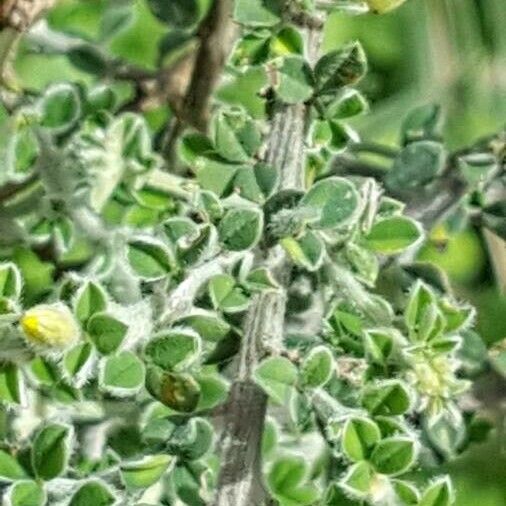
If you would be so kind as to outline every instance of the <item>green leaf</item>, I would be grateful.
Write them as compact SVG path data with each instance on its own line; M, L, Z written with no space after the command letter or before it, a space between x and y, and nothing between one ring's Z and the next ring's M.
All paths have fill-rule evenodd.
M14 263L0 263L0 296L16 300L20 297L22 288L22 279L21 274L18 268Z
M190 26L198 21L200 12L200 4L198 0L172 0L168 2L164 0L148 0L149 7L154 15L161 21L172 27L179 28L185 28Z
M292 387L296 384L298 372L295 366L287 359L283 357L272 357L264 360L259 364L254 373L254 378L257 384L278 404L285 404Z
M199 411L211 409L225 402L228 396L229 386L227 382L219 375L200 374L196 379L200 387L201 395L196 410Z
M200 262L212 255L215 249L217 241L217 233L215 227L212 225L204 225L200 227L198 238L194 239L188 247L180 251L180 261L185 266L190 266Z
M193 329L206 341L213 342L219 342L228 335L231 329L230 325L217 314L211 311L199 310L182 318L175 323L189 326Z
M286 56L292 54L304 55L304 40L299 30L295 27L290 25L284 27L273 36L270 41L270 50L273 56Z
M178 152L179 156L184 163L190 166L194 165L200 157L211 155L214 151L214 147L211 141L207 136L197 133L191 133L183 136L178 146L179 150Z
M52 129L58 132L62 132L73 126L79 118L81 114L81 105L79 95L75 87L69 84L56 84L49 87L45 92L40 102L40 107L41 123L44 127Z
M0 478L3 482L3 480L12 481L26 477L26 473L17 460L12 456L4 450L0 450Z
M276 25L281 21L281 17L283 4L282 0L238 0L235 2L234 19L239 23L247 26L258 27L270 27Z
M466 425L462 414L457 407L449 406L433 419L428 418L425 423L425 433L432 444L441 454L445 456L448 460L455 456L464 443L466 436Z
M200 399L201 393L199 384L192 375L184 373L173 373L165 372L158 368L150 367L146 377L146 387L151 394L166 406L176 411L187 413L195 410Z
M408 482L399 480L392 480L392 484L395 490L396 494L403 503L408 506L414 506L419 504L420 495L416 487L412 484Z
M221 242L227 250L238 251L249 249L256 245L260 238L263 225L263 216L260 210L253 208L235 208L227 211L220 223L218 229L219 238Z
M369 463L363 461L357 463L350 467L346 474L340 482L340 486L350 495L354 497L361 498L365 497L370 491L374 477L374 474Z
M400 253L420 240L423 233L419 224L410 218L404 217L394 217L384 219L375 223L365 238L366 246L373 251L387 255Z
M412 404L410 394L406 385L398 380L387 380L376 385L370 385L366 387L362 395L362 405L373 415L386 415L393 416L403 414L410 410Z
M395 160L393 166L388 172L385 178L385 184L388 189L398 192L404 192L418 188L427 184L444 170L446 159L446 152L441 143L430 141L419 141L407 145L399 154Z
M146 356L155 364L160 367L167 370L181 370L187 368L198 359L201 351L201 343L200 336L191 329L175 328L170 330L162 331L153 337L146 346L145 351Z
M275 289L279 288L279 284L277 282L274 278L271 272L265 268L261 267L253 270L247 275L245 282L249 289L254 290Z
M8 490L6 496L8 499L10 506L45 506L47 499L46 494L43 488L37 483L31 480L24 480L13 483L12 485Z
M146 488L156 483L162 476L173 462L173 457L168 455L150 455L142 458L141 460L132 462L125 462L120 465L122 479L128 488Z
M311 226L324 229L331 229L348 224L358 212L359 202L359 195L353 184L344 178L336 177L331 177L314 184L300 201L299 207L307 210L310 218L312 219Z
M8 404L19 404L21 403L23 388L22 376L20 375L18 367L14 364L10 363L0 364L0 400Z
M283 59L278 69L277 81L275 85L275 90L278 97L284 102L288 104L294 104L307 101L313 95L313 78L311 69L306 61L302 57L294 56L290 56Z
M49 424L42 428L35 437L31 453L31 459L33 468L37 477L44 480L50 480L63 474L67 467L71 452L70 448L72 436L72 432L69 427L61 424Z
M317 234L311 231L308 231L298 238L287 237L280 240L281 245L295 263L300 265L309 271L316 271L322 264L325 252L325 247L323 242Z
M24 175L32 172L40 153L40 147L36 136L31 128L28 127L24 128L20 128L12 134L6 151L7 162L6 164L9 170L14 176Z
M450 506L454 501L454 492L449 477L443 477L438 479L428 486L423 494L418 506Z
M347 260L351 265L353 273L363 282L369 286L374 288L379 272L379 262L377 256L372 252L352 242L348 242L345 247L345 255Z
M117 350L123 341L127 333L128 329L127 325L117 319L108 313L102 312L94 314L89 320L87 324L87 331L99 352L105 355L112 353Z
M268 475L267 480L269 486L275 498L284 506L308 506L314 504L317 500L320 494L318 488L313 484L309 483L305 484L307 477L308 471L306 462L303 457L297 456L288 456L278 458L273 464Z
M364 334L365 346L368 356L371 360L373 362L381 364L385 364L392 353L396 342L402 341L402 338L396 330L387 328L385 329L380 328L380 329L367 329Z
M219 197L227 195L233 190L233 182L238 170L245 166L230 162L216 155L209 157L199 157L194 166L197 176L197 181L202 189L210 191L214 193Z
M239 110L230 110L228 111L220 111L214 116L211 126L211 135L214 142L215 148L219 155L231 162L247 162L256 153L260 146L262 141L260 133L254 121L243 112Z
M99 382L102 389L115 396L121 397L136 394L143 385L145 373L143 364L135 354L129 351L124 351L103 359L100 365Z
M259 203L263 203L272 193L276 186L278 178L278 173L272 166L262 163L258 163L253 167L245 167L239 168L235 177L233 184L235 190L243 198Z
M235 280L232 276L225 274L220 274L210 279L208 287L210 297L214 308L227 313L234 313L243 311L248 307L249 299L245 294L241 287L237 285Z
M379 428L376 423L366 418L359 418L355 417L350 419L346 422L343 430L342 443L343 450L346 456L351 460L355 462L368 459L374 446L378 443L381 438L381 433Z
M316 90L318 95L332 95L338 92L345 86L356 84L365 74L367 70L367 60L363 49L359 42L353 42L346 45L341 49L327 53L319 60L315 67Z
M128 245L128 259L131 266L135 273L146 280L156 280L162 278L171 272L173 262L171 253L166 246L162 243L153 239L146 238L130 241Z
M66 54L72 64L80 70L96 76L101 76L105 75L108 69L108 62L104 53L94 46L90 44L80 44L70 49Z
M111 506L117 503L114 495L107 485L104 482L94 479L85 483L75 492L70 501L69 506Z
M107 305L107 297L103 288L99 285L93 282L87 282L79 291L76 298L75 306L75 313L79 321L86 323L94 314L104 310Z
M93 346L88 342L86 343L80 344L74 347L65 353L63 361L64 368L70 377L74 377L84 370L86 365L92 356Z
M214 430L212 425L205 419L196 417L191 419L186 425L181 425L175 429L167 443L168 452L177 456L181 459L188 461L193 461L202 458L212 447L214 439Z
M334 371L335 365L331 351L326 346L317 346L311 350L307 357L303 361L300 372L302 381L305 387L316 388L324 386L331 378Z
M377 471L383 474L396 475L406 472L414 463L415 459L415 442L409 438L397 436L385 439L379 442L376 446L371 456L371 462Z
M325 106L325 114L327 118L340 120L356 116L362 114L368 110L368 104L366 99L358 90L351 88L344 88L332 102Z
M404 121L401 128L402 134L402 144L407 144L413 142L424 140L437 140L441 138L442 130L442 121L441 106L433 104L427 104L419 107L410 112Z

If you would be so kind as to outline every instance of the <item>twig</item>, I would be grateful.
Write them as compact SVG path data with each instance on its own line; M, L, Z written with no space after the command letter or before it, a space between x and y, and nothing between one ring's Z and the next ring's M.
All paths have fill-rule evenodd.
M180 135L186 126L191 126L201 131L206 131L210 113L210 104L212 95L220 77L233 42L234 25L232 19L233 0L214 0L212 5L206 17L202 22L199 28L198 34L200 42L191 77L186 93L181 110L178 115L170 125L164 139L162 148L169 162L173 161L175 144Z
M265 292L252 301L245 323L239 356L239 370L231 388L225 417L221 458L223 464L219 475L217 492L212 506L250 506L261 503L267 494L263 484L261 469L261 441L267 406L267 397L253 382L251 376L266 350L275 353L280 353L284 331L286 302L286 291L282 288L275 291ZM289 188L304 189L304 144L308 109L304 104L279 105L274 113L265 160L280 171L280 188L285 189ZM289 280L289 265L283 253L275 249L266 253L269 263L274 264L282 286ZM322 29L313 25L306 28L306 40L309 62L314 63L320 46Z

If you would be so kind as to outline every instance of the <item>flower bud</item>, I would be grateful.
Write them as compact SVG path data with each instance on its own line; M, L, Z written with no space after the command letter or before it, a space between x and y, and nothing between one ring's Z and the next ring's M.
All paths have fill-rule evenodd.
M386 13L393 10L403 4L407 0L366 0L366 4L367 3L371 11L375 13L380 14Z
M79 327L73 315L66 305L59 303L48 305L44 304L33 307L24 313L20 321L21 327L28 341L32 344L57 349L64 349L69 347L76 343L79 338Z

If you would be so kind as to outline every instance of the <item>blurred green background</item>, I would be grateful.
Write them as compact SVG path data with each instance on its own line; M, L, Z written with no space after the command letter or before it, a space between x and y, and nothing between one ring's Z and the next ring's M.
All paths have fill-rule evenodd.
M370 72L361 87L371 102L371 113L358 119L355 125L364 138L391 144L396 144L401 121L411 108L429 102L439 102L443 107L447 118L445 135L450 148L456 148L503 127L506 120L506 0L410 0L401 8L386 16L367 15L356 17L340 14L332 15L327 25L325 43L327 48L337 47L352 39L360 39L369 57ZM143 67L153 68L157 58L159 42L166 30L149 12L144 1L61 0L48 17L50 28L93 40L114 54ZM473 302L478 309L478 329L488 346L506 337L506 297L499 294L495 286L493 272L481 232L470 228L462 229L454 224L441 224L434 232L420 256L438 264L447 272L458 296ZM472 446L446 468L454 477L458 492L457 506L506 506L506 384L490 371L482 371L478 379L478 395L496 428L488 443ZM37 90L53 81L73 80L89 85L91 78L70 65L64 56L50 56L34 52L27 46L22 46L15 68L25 87ZM252 114L260 118L263 114L263 103L249 92L252 82L264 79L262 73L253 72L234 83L226 83L219 96L226 100L232 85L235 95L239 86ZM131 19L126 27L118 31L111 30L109 9L122 3ZM39 266L28 270L34 292L47 286L50 273ZM169 113L163 108L146 114L151 125L155 130ZM33 266L32 252L16 251L18 263ZM120 85L121 94L127 95L132 91Z

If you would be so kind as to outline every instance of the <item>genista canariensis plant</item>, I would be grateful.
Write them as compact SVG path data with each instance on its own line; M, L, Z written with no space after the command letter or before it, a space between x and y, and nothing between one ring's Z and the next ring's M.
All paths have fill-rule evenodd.
M438 268L414 261L425 232L451 211L475 220L505 237L504 206L487 192L504 176L505 132L463 151L450 154L442 143L440 110L431 104L406 114L397 150L362 141L347 119L368 112L368 101L356 87L367 72L366 54L357 40L325 54L320 46L326 17L332 10L388 12L403 0L332 1L304 0L148 0L148 6L168 31L160 46L159 68L148 72L111 56L96 42L52 31L38 13L51 2L12 1L3 11L3 103L9 114L3 125L0 188L0 361L1 434L0 473L5 506L201 505L231 506L294 505L450 506L455 494L448 476L419 480L420 468L455 456L472 441L470 403L461 403L470 386L467 376L481 359L481 340L473 331L474 310L454 297ZM31 48L67 56L76 67L96 78L92 86L58 81L39 94L20 88L10 65L20 38ZM171 104L172 116L154 136L142 115L150 103ZM110 4L103 15L109 30L118 30L130 19L124 5ZM32 290L34 271L46 281L39 291ZM134 83L129 97L116 82Z

